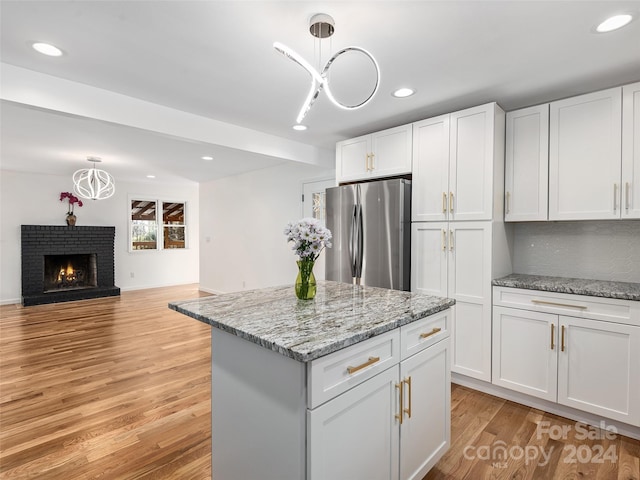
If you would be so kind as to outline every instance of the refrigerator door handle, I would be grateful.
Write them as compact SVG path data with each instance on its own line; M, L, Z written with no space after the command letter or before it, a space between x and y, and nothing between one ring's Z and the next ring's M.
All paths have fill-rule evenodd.
M357 263L356 272L356 284L360 284L360 279L362 276L364 247L363 223L362 206L358 204L357 209L357 250L356 259Z
M358 248L358 221L360 205L356 204L353 209L353 212L351 222L351 227L349 233L349 257L351 272L352 277L356 277L357 270Z

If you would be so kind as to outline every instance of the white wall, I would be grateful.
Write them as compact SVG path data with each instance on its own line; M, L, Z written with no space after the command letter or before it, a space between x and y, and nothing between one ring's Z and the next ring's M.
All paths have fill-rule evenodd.
M180 186L159 185L152 182L146 183L127 182L116 180L116 193L110 199L99 201L83 200L83 207L76 207L77 226L90 225L115 226L115 284L123 290L192 283L197 283L199 279L198 261L199 253L199 206L198 187L196 183ZM16 303L21 301L21 224L65 225L67 201L59 202L60 192L72 190L71 177L20 173L2 170L0 177L0 303ZM188 250L177 250L128 252L129 195L187 202Z
M200 185L200 203L201 207L200 228L201 249L200 264L200 289L211 292L228 292L294 283L297 271L295 262L297 258L287 242L283 232L285 225L302 217L301 193L303 182L334 177L334 171L317 167L287 163L282 165L210 182Z
M513 266L516 273L559 276L630 282L640 282L640 220L609 221L544 222L515 223L514 234Z

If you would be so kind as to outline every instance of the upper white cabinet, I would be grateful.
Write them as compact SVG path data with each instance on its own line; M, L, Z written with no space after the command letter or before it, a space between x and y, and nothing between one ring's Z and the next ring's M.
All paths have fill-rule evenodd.
M498 202L494 202L495 186L502 192L503 137L504 113L495 103L491 103L415 123L413 130L412 221L491 220Z
M548 149L549 127L549 105L545 104L506 113L505 184L505 221L533 221L548 220Z
M621 190L622 194L621 209L622 218L640 218L640 82L623 87L623 121L622 144L622 175Z
M550 103L549 160L549 220L611 219L620 218L621 204L621 170L622 88L614 88Z
M412 163L412 126L409 124L339 142L336 145L336 175L338 183L348 182L388 176L407 174L411 173Z

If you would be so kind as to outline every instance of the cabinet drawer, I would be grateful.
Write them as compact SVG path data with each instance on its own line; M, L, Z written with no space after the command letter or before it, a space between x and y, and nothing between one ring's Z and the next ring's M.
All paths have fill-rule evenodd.
M399 363L400 359L400 333L398 328L389 332L369 339L310 362L307 367L308 408L312 409L359 384L381 372Z
M402 326L400 330L401 340L401 359L403 360L437 342L449 336L450 334L451 310L446 310L412 323Z
M608 321L632 325L640 325L640 302L608 298L550 292L503 287L493 287L493 301L494 305L583 318Z

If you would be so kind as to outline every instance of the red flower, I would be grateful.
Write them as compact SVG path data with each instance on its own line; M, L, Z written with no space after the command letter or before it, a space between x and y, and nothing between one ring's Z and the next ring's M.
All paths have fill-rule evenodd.
M61 192L60 197L60 201L63 201L65 198L69 200L68 201L69 206L67 215L68 214L69 215L73 214L74 204L76 204L77 203L79 207L82 207L83 205L82 201L77 197L70 192Z

